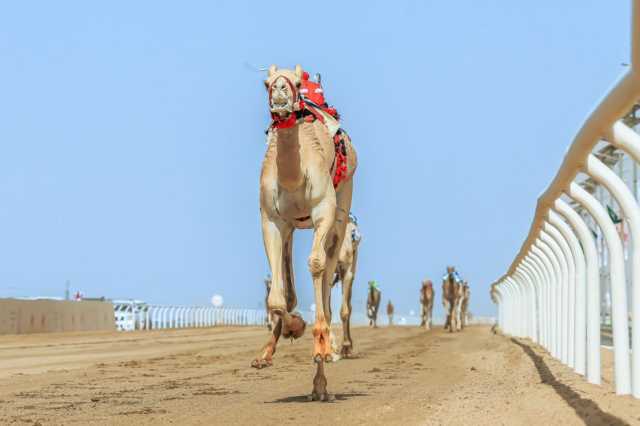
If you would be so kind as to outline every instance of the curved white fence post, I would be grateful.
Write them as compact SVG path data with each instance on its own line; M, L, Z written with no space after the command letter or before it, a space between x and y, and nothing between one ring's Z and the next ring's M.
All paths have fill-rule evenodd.
M496 298L497 312L497 324L498 328L502 333L504 329L503 324L503 315L504 299L500 287L501 281L499 281L494 285L493 290Z
M570 226L562 219L560 215L553 210L549 210L548 215L549 221L562 235L570 250L570 255L574 270L574 280L570 283L568 296L569 304L568 320L569 338L569 365L577 371L577 353L580 349L576 347L576 325L575 321L576 313L576 287L585 285L585 265L584 256L578 240Z
M560 358L560 350L561 345L560 340L560 302L561 282L563 278L563 273L558 259L548 244L540 239L537 239L535 243L543 254L543 256L551 266L550 271L553 272L552 277L554 278L553 285L553 289L551 295L551 306L552 310L551 325L552 341L551 350L551 354L558 359Z
M554 297L555 299L554 303L556 308L555 319L557 322L555 325L557 337L557 358L566 364L566 356L567 352L566 339L566 330L563 326L563 318L565 309L564 287L568 285L568 268L566 260L559 245L547 232L540 231L540 240L547 245L550 251L549 255L553 263L554 258L558 264L559 272L559 276Z
M511 290L511 282L508 277L506 277L502 286L505 292L506 303L505 306L505 319L506 317L504 332L509 335L513 335L513 329L515 320L513 317L513 313L511 307L513 300L513 290Z
M531 256L537 263L543 273L546 280L546 284L547 290L545 295L547 308L546 309L546 324L545 328L546 340L546 349L551 355L553 352L553 343L556 335L553 332L554 319L553 296L555 287L555 276L553 268L549 260L541 249L535 243L531 247Z
M177 306L175 306L170 309L169 316L170 314L169 321L169 328L179 328L179 314L180 308Z
M525 335L532 340L535 341L534 323L536 319L534 310L535 302L535 290L533 289L534 285L528 272L525 271L522 264L516 268L516 274L520 274L522 283L521 287L524 295L524 308L523 310L526 316L525 327Z
M546 276L542 270L540 263L536 258L535 252L530 251L525 258L525 260L529 266L536 274L539 285L540 292L539 299L539 332L540 344L548 350L548 338L547 329L549 318L548 294L549 290L549 283Z
M516 291L518 295L518 305L521 307L516 312L519 318L519 336L527 338L528 336L527 328L528 320L528 310L529 306L527 302L527 297L525 289L526 285L524 279L522 279L521 275L516 275L518 276L513 276L516 287Z
M517 301L516 284L510 276L505 279L506 283L506 288L508 292L509 298L509 325L508 329L510 335L514 336L518 336L518 331L519 319L517 315L515 308L515 304Z
M539 248L534 245L530 249L529 255L538 269L543 278L545 290L544 294L545 306L544 313L545 317L544 332L545 339L544 346L550 354L551 352L551 348L552 336L551 332L552 318L552 303L551 296L553 288L553 278L550 263L548 266L543 260Z
M573 350L574 336L571 326L570 315L574 310L571 306L575 301L571 297L570 287L575 287L576 278L575 269L575 262L569 244L555 226L552 225L548 222L544 222L544 229L556 242L560 248L567 267L567 280L562 289L562 322L561 326L563 330L563 353L564 355L563 362L567 365L573 368L574 364Z
M533 341L542 345L543 335L542 326L544 322L544 303L542 299L544 291L543 282L541 277L529 257L525 257L522 263L523 269L530 275L533 286L532 285L533 295L531 305L534 314L532 320Z
M184 308L182 307L176 307L174 315L175 315L175 324L174 328L182 328L183 326L183 314Z
M152 306L148 304L143 312L143 318L142 329L145 330L149 330L150 328L150 319Z
M523 286L519 277L513 275L510 277L518 308L516 309L514 304L514 313L517 319L517 326L516 335L519 337L526 337L525 326L524 327L527 307L524 301L523 292L522 290Z
M167 323L168 319L168 309L169 308L165 307L159 311L158 317L159 315L159 320L158 329L162 329L166 328Z
M609 254L609 259L612 301L612 314L614 345L614 358L615 362L614 369L616 394L623 395L631 393L631 382L629 352L629 342L627 310L627 298L622 244L613 223L605 210L595 198L577 184L572 183L568 194L586 208L603 231ZM588 294L588 308L592 309ZM600 308L598 302L598 313Z
M594 237L582 217L564 201L557 199L554 203L554 207L570 224L580 241L585 265L585 283L576 287L576 372L584 374L586 364L586 375L588 382L596 384L601 384L600 337L600 326L599 303L600 280L598 255ZM591 313L592 317L587 314L587 293L591 293L595 299L597 311Z
M526 323L527 311L528 307L525 301L524 293L523 288L524 287L523 280L517 270L510 278L512 282L513 287L516 294L517 302L519 308L514 311L516 315L517 319L517 330L516 335L519 337L527 337L526 330Z

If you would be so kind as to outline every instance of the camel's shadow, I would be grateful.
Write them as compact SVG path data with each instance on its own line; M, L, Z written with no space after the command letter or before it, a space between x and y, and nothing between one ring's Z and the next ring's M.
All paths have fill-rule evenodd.
M342 357L337 361L336 362L348 361L352 361L362 359L366 357L363 354L359 353L357 354L350 354L350 355L346 357Z
M266 401L265 403L271 404L272 403L304 403L311 402L309 399L309 395L303 395L299 396L293 396L277 399L273 401ZM369 395L366 393L339 393L334 395L335 397L335 402L348 400L354 397L365 396Z

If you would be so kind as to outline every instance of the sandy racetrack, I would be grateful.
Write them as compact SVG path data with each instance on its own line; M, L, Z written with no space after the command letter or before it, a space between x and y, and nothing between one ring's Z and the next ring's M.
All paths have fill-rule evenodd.
M378 329L354 328L357 357L328 366L329 390L337 395L334 403L306 402L314 372L310 357L311 344L309 333L294 344L282 340L271 368L258 371L249 367L250 361L266 338L266 330L253 328L224 328L122 333L79 333L0 337L0 424L321 424L640 424L640 401L614 395L609 380L601 387L589 385L536 347L526 343L491 334L487 327L473 327L453 336L438 329L429 333L416 328L395 327ZM610 363L610 353L604 352L605 363ZM609 367L604 374L610 377Z

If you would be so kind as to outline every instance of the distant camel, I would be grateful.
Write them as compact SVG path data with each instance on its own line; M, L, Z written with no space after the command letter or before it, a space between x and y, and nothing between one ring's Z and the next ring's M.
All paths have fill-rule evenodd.
M369 281L369 291L367 301L367 315L369 319L369 325L377 329L377 315L381 299L381 294L380 290L376 286L375 281Z
M460 282L459 284L453 267L447 267L447 274L443 277L442 294L442 300L446 315L445 330L449 330L451 332L459 331L459 307L462 295Z
M432 281L428 279L422 282L422 286L420 292L420 301L422 309L421 316L421 326L424 326L426 330L430 330L432 323L432 314L434 299L434 293Z

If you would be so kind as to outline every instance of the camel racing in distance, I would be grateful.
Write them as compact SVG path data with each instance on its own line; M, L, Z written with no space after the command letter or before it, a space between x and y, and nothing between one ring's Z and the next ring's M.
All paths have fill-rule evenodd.
M360 3L331 1L321 3L227 2L38 2L6 2L0 12L0 117L0 426L257 425L451 426L536 425L640 425L640 1L426 2L411 0Z

